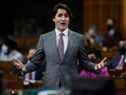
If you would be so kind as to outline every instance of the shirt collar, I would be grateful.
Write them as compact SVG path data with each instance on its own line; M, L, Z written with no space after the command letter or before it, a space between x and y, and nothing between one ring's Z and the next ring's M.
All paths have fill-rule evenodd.
M60 36L59 35L61 32L56 28L55 27L56 36ZM64 36L68 36L68 28L63 31L64 35Z

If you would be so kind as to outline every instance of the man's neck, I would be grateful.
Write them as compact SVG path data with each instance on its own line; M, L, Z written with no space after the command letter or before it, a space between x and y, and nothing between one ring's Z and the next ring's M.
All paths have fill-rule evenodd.
M61 32L68 31L68 28L64 29L58 29L57 27L54 29Z

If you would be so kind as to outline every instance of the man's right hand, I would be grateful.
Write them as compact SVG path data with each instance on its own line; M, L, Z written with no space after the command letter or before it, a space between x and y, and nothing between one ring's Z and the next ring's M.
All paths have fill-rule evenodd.
M21 69L25 67L25 65L18 59L13 59L12 61L14 65L15 65L17 69Z

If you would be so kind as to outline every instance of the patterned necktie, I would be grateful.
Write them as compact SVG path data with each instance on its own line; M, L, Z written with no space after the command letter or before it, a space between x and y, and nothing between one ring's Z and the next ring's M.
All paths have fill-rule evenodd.
M59 35L58 46L59 55L62 62L64 55L64 44L63 39L64 33L61 32Z

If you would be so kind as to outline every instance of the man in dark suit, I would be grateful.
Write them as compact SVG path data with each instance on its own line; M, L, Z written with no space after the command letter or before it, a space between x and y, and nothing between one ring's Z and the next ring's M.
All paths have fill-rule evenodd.
M66 88L70 86L71 80L73 78L78 76L78 72L77 63L79 59L83 59L83 62L91 69L98 69L102 67L105 63L103 62L107 59L105 57L98 65L94 65L91 61L90 62L87 58L84 51L85 51L84 44L84 36L78 33L73 31L68 28L71 18L71 14L70 10L67 5L63 4L57 4L54 8L52 13L52 17L53 21L55 24L55 29L48 33L44 34L40 36L39 41L37 47L37 51L33 56L33 58L31 58L30 63L25 64L27 65L23 65L19 60L14 60L14 65L15 65L20 69L22 69L22 71L27 72L37 69L39 68L42 63L46 63L46 67L45 76L46 76L45 85L47 88L54 89L58 89L64 87Z

